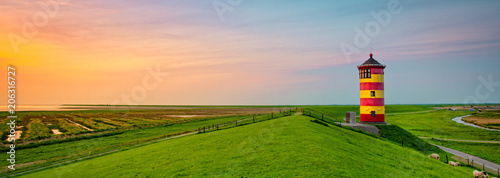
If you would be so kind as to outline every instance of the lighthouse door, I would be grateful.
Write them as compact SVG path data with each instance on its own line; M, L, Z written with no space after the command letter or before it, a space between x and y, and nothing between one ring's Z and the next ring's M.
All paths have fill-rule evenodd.
M375 117L375 111L371 111L371 116L374 117Z

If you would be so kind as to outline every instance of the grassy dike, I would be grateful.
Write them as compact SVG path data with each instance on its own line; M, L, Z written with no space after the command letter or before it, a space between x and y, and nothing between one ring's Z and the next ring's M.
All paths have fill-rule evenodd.
M313 177L318 176L341 177L470 177L471 169L464 167L455 168L430 158L412 149L399 146L395 144L360 133L334 126L327 126L313 122L313 118L302 116L291 116L218 131L199 134L160 142L124 151L36 172L23 176L30 177L51 177L55 176L72 177L79 177L96 176L100 177L135 176L167 177L181 176L206 177L210 176L249 177L263 176L272 177L280 176L285 177L296 176Z
M60 162L93 155L118 149L125 149L136 144L138 144L165 137L165 135L170 134L181 133L190 130L195 130L199 127L213 124L222 123L239 119L247 118L250 116L236 116L234 117L225 117L182 123L174 124L123 131L113 132L108 135L104 134L90 137L88 139L82 138L66 142L62 142L58 140L41 145L26 145L16 146L16 171L11 171L6 169L2 170L0 176L10 175L11 174L24 171L35 168L49 165ZM0 166L6 168L9 162L5 161L1 161ZM2 158L7 159L8 154L3 154ZM1 152L8 152L7 148L3 148Z
M447 163L446 156L448 156L448 161L453 160L451 157L453 154L448 153L442 150L436 146L432 145L407 131L396 125L376 125L380 130L380 136L396 144L397 145L412 149L422 153L422 154L429 155L435 153L440 155L440 159L443 163Z

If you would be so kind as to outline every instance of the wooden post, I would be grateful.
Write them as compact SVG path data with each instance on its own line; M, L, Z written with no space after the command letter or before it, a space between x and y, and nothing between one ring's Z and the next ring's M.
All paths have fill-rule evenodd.
M273 119L273 113L271 113L271 119Z
M253 116L253 121L255 124L255 116Z
M447 154L446 156L445 154L446 158L446 163L449 163L448 158Z
M469 160L471 159L467 159L467 165L470 165Z
M236 125L237 127L238 125L237 120L235 121Z
M219 130L219 124L217 124L217 130Z
M485 170L485 163L483 163L483 168L482 168L484 172Z
M472 166L474 166L473 162L474 164L474 160L472 160L471 163Z
M497 175L499 175L500 177L500 169L497 169Z

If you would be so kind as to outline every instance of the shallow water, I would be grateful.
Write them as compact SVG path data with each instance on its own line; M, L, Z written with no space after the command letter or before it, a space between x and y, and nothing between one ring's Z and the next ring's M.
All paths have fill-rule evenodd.
M471 126L482 129L487 130L496 131L500 131L500 130L488 128L483 127L469 123L463 121L462 118L464 117L471 116L469 115L464 115L466 116L461 116L451 119L454 121L458 123L466 125Z

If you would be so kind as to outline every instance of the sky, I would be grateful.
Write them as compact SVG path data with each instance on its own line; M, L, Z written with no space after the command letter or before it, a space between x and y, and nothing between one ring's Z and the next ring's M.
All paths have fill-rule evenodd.
M376 60L385 65L385 104L482 103L500 103L500 19L500 1L419 1L405 0L359 1L227 0L194 1L188 0L134 1L130 0L106 1L43 0L34 2L25 0L1 0L0 8L0 74L7 76L7 66L14 66L16 70L16 100L18 105L47 104L109 104L222 105L359 104L359 83L357 67L369 58L370 51ZM0 93L7 93L7 77L0 77ZM0 99L7 101L7 95L1 95Z

